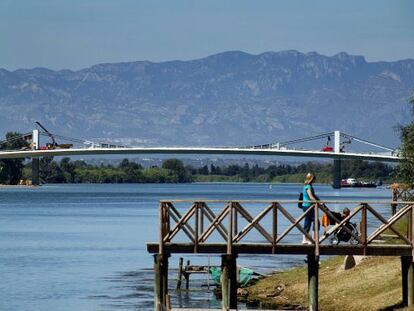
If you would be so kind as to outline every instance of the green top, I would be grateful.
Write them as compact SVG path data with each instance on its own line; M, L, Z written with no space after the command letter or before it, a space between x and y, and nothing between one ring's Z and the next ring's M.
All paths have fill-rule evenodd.
M302 205L303 208L307 208L311 206L312 205L311 200L308 194L307 190L310 189L312 193L313 190L311 185L309 184L307 185L305 185L303 189L303 201L304 201Z

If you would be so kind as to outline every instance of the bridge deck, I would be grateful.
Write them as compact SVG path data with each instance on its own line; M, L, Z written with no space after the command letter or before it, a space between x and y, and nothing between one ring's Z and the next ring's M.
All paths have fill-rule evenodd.
M338 159L358 159L378 161L396 162L400 161L400 157L393 155L374 154L364 153L344 153L326 152L315 150L289 150L244 148L208 147L132 147L130 148L82 148L60 149L47 150L11 151L0 151L0 159L23 158L51 156L70 156L79 155L120 154L181 154L232 155L277 156L312 157Z

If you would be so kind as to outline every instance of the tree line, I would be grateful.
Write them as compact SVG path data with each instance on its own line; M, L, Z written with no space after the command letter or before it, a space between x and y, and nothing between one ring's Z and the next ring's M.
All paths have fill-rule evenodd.
M266 168L246 163L242 165L233 164L221 167L213 164L196 168L189 165L185 166L180 159L165 159L160 167L156 166L146 168L125 158L117 165L92 165L80 160L72 161L68 158L64 158L58 162L50 158L42 158L40 162L40 177L43 183L187 183L197 181L231 181L254 182L268 182L277 181L277 176L297 175L300 181L307 172L314 172L318 175L327 177L319 180L321 182L330 182L332 165L327 163L310 162L298 165L283 164L279 165L272 165ZM357 178L363 178L367 180L388 180L394 173L393 167L380 163L373 163L362 161L344 161L343 170L344 176L351 176ZM31 167L29 164L27 174L29 176Z

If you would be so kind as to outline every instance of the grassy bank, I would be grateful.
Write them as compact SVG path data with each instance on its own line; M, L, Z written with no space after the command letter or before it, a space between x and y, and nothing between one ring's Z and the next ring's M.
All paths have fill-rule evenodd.
M320 310L329 311L348 310L413 310L408 308L400 309L401 297L401 280L400 261L399 257L377 257L364 260L361 264L350 270L345 271L340 269L345 257L336 257L321 262L319 277L319 298ZM268 276L247 289L249 293L248 300L260 302L262 308L280 308L284 307L302 309L306 309L307 303L307 270L305 266ZM278 295L281 288L285 289Z

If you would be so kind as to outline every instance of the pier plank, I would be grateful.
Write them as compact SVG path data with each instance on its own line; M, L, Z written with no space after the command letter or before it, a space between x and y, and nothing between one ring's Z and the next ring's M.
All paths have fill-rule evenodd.
M379 256L411 256L412 250L411 245L382 245L370 245L366 246L364 254L364 246L360 245L320 245L319 248L320 255L356 255ZM285 245L274 245L270 244L234 244L232 252L236 254L272 254L274 249L274 254L287 255L303 255L314 254L315 249L314 245L293 244ZM205 243L199 245L196 253L203 254L227 254L227 243ZM194 244L190 243L164 243L164 251L171 254L176 253L194 253ZM154 254L158 253L159 248L158 243L147 243L147 251Z

